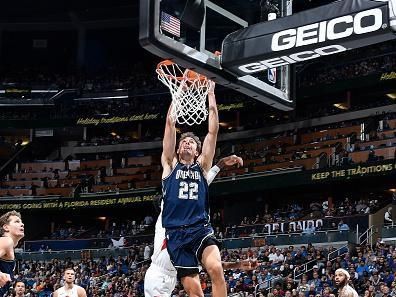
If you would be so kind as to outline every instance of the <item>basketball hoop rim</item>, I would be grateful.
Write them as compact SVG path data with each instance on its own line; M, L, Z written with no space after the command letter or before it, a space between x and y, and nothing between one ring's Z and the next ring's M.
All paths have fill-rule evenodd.
M169 66L176 65L180 67L178 64L170 60L166 59L158 63L156 69L157 74L161 76L165 77L168 79L174 79L178 81L193 81L196 79L191 79L191 77L199 78L200 81L206 81L209 79L204 75L200 74L190 69L186 68L186 69L183 76L176 76L169 73L165 73L165 71L161 68L163 67L167 68Z

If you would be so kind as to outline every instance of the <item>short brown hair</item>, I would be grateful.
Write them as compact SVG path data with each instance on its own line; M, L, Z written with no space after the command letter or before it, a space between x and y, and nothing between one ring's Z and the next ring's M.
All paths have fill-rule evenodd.
M0 217L0 235L3 235L4 233L4 231L3 226L9 223L10 221L10 217L12 216L16 216L20 218L21 220L21 214L18 212L14 210L12 211L10 211L4 214Z
M65 268L63 273L66 273L66 271L70 270L74 272L75 273L76 272L73 267L69 267Z
M180 142L184 139L188 137L193 138L197 145L197 149L198 153L201 153L201 150L202 144L198 136L197 136L192 132L187 132L182 134L181 135L178 143L178 147L180 146Z

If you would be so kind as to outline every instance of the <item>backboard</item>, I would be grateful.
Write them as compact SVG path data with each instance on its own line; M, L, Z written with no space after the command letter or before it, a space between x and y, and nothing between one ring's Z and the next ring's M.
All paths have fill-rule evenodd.
M335 54L348 50L394 39L395 5L396 0L357 0L339 1L295 14L292 13L292 0L177 0L140 0L140 18L139 37L141 45L150 52L164 59L169 59L182 66L203 74L217 83L238 91L281 110L291 110L295 107L294 76L293 65L323 56ZM222 51L219 59L213 51Z

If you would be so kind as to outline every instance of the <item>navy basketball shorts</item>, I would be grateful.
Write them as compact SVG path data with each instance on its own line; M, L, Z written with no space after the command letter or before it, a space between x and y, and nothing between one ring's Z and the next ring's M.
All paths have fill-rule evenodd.
M200 269L200 262L204 248L211 245L218 245L218 241L215 238L213 229L209 224L204 225L200 225L189 227L185 227L170 229L166 230L167 248L170 258L174 266L177 270L179 279L185 276L198 273Z

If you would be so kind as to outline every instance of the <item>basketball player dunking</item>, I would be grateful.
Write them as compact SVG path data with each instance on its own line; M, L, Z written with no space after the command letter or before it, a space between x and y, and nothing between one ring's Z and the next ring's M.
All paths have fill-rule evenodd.
M335 284L338 289L338 296L341 297L358 297L358 295L354 288L349 285L348 282L350 278L350 274L344 269L340 268L335 271Z
M0 237L0 296L3 296L8 293L9 288L14 275L15 261L14 249L18 244L20 240L24 237L24 225L22 221L20 213L15 211L11 211L6 213L0 217L0 226L1 224L0 232L2 237Z
M75 284L74 285L75 277L75 272L73 268L67 268L64 272L64 286L63 286L58 289L53 293L53 297L86 297L87 295L85 289Z
M200 263L205 267L211 279L212 285L212 293L214 297L226 297L226 287L223 270L221 263L220 252L209 221L209 202L208 187L206 176L211 167L215 151L219 126L217 109L214 91L215 84L210 82L208 97L208 107L209 111L208 124L208 132L201 148L200 140L192 133L186 133L181 136L178 147L176 152L176 129L175 124L169 116L171 109L169 109L166 120L161 161L163 168L162 180L163 186L163 204L162 222L166 231L167 247L170 258L187 293L190 297L203 296L198 274Z
M150 266L145 275L144 285L145 295L147 297L166 297L171 296L173 290L174 290L177 280L176 276L177 272L171 262L166 248L165 235L165 230L162 226L162 204L161 207L161 211L159 215L155 226L154 249L151 259L152 261ZM208 185L210 185L220 170L227 166L243 166L243 160L235 155L233 155L221 159L216 165L211 168L207 176ZM254 260L246 260L234 263L235 262L222 262L223 268L226 269L240 269L249 270L257 268L258 262Z

